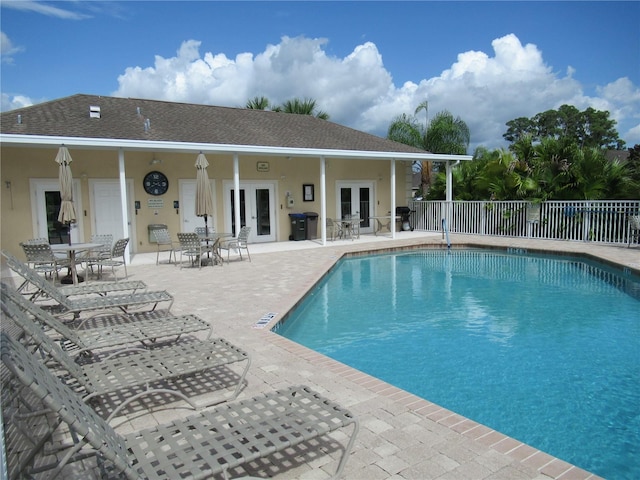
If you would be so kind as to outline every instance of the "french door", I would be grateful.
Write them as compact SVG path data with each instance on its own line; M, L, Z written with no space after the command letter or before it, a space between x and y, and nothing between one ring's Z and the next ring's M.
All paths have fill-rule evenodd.
M73 179L73 195L76 212L76 223L70 225L64 225L57 221L61 202L59 180L55 179L30 179L30 188L34 238L47 238L50 244L68 243L70 239L74 244L83 240L81 232L83 232L83 210L81 198L81 184L79 179Z
M240 226L249 226L251 230L249 238L249 242L271 242L276 241L276 231L275 182L240 182L239 188ZM235 223L235 216L234 212L236 201L233 182L228 181L224 183L225 206L224 223L226 232L230 232L236 235L238 229Z
M371 223L370 218L373 214L375 202L374 195L374 183L369 181L355 182L340 181L336 183L336 214L337 218L343 219L349 216L357 216L361 219L360 230L363 233L372 233L373 229Z

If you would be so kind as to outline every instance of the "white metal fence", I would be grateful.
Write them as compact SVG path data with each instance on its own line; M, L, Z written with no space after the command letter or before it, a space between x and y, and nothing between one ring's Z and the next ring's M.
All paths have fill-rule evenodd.
M628 243L630 234L629 215L640 215L640 200L610 201L551 201L535 204L522 201L418 201L410 202L412 225L415 229L429 231L442 231L442 218L446 219L447 229L452 233L517 237L608 243Z

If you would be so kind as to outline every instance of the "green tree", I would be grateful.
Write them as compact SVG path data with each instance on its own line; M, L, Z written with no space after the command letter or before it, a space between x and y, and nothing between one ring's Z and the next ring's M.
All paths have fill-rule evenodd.
M473 184L473 196L477 199L484 199L505 200L518 199L535 200L539 198L540 188L531 163L524 158L517 157L513 152L506 149L498 149L491 152L485 151L474 155L474 163L478 163L479 168L472 180Z
M526 200L531 201L562 200L637 199L640 194L639 183L634 176L638 160L608 160L603 149L581 147L566 137L557 138L547 137L536 143L531 135L525 135L508 149L496 149L491 151L479 146L472 162L464 162L454 170L453 181L457 200ZM445 195L445 174L438 173L427 199L443 199Z
M636 186L636 191L635 198L640 198L640 144L637 144L633 147L628 149L629 155L627 159L628 166L632 179Z
M323 111L318 110L316 100L305 98L306 99L293 98L295 99L286 100L282 105L282 112L287 113L309 115L325 120L329 120L329 114Z
M589 148L602 148L622 150L625 146L625 142L619 138L618 133L615 128L616 121L609 118L609 111L598 111L590 107L583 112L582 117L583 130L580 145Z
M286 101L281 105L273 105L267 97L261 96L257 96L247 101L245 108L249 109L266 110L270 110L276 112L280 112L296 114L311 115L321 119L328 120L330 117L328 113L318 110L316 100L310 99L304 99L294 98Z
M434 118L429 124L426 134L425 145L425 149L433 153L454 154L465 155L467 152L470 140L470 132L468 127L464 121L459 117L454 118L452 114L446 110L436 114Z
M599 111L589 107L581 112L576 107L564 104L556 110L549 110L536 114L533 118L520 117L506 123L508 129L502 136L510 142L516 142L528 134L536 141L541 141L545 138L568 139L581 147L611 149L624 149L624 142L620 139L615 127L615 120L609 119L609 111Z
M394 141L420 149L426 150L425 141L425 128L417 119L414 115L401 114L393 119L388 128L387 134L387 138ZM421 183L419 195L424 196L425 193L429 191L431 183L431 162L424 161L422 162L415 162L413 165L414 171L419 171L421 174Z
M534 123L532 119L525 117L520 117L513 120L508 121L506 124L508 128L506 133L502 135L507 141L511 142L515 142L528 135L530 136L534 131Z
M393 119L393 120L388 128L387 138L397 142L412 146L421 149L426 150L425 139L425 130L424 128L413 115L402 114Z
M252 99L248 100L244 108L251 109L262 110L266 110L270 107L270 102L268 98L264 96L257 96Z
M402 114L393 119L388 129L387 138L395 141L434 153L457 154L466 154L470 139L469 129L465 122L458 117L454 118L452 114L445 110L437 114L431 122L426 121L424 126L415 116L422 110L428 111L428 102L424 101L416 109L414 115ZM432 168L432 162L422 162L414 166L421 171L422 193L430 190L432 182L432 171L438 168Z

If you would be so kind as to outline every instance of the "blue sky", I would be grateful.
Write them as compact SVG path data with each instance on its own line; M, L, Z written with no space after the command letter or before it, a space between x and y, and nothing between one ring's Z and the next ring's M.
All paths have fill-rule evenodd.
M631 146L640 141L640 2L480 2L337 2L230 2L78 1L60 2L0 0L1 51L2 55L1 104L2 111L78 93L138 97L242 107L254 95L265 95L276 104L292 97L311 97L338 123L383 136L392 118L402 113L412 114L420 101L429 100L429 116L446 109L467 122L471 131L471 152L477 144L491 148L504 145L505 122L569 103L582 110L588 107L610 111L622 138Z

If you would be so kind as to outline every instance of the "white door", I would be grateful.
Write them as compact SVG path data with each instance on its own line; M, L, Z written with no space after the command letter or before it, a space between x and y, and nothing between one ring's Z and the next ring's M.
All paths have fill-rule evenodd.
M85 240L80 236L83 231L83 212L80 180L74 178L73 185L73 195L77 218L75 223L69 227L57 221L61 201L60 196L59 179L30 179L30 188L34 238L47 238L51 244L69 243L69 231L72 242L76 243Z
M275 195L276 182L240 182L240 212L241 226L249 226L251 230L249 241L254 243L261 242L271 242L276 241L276 233L277 229L276 220ZM234 212L235 194L233 182L224 182L225 212L224 217L224 231L236 234L236 229Z
M374 187L374 183L369 181L357 182L345 182L341 181L336 183L336 201L337 209L336 214L337 218L343 219L350 215L357 215L361 218L360 229L360 233L372 233L373 229L371 224L370 217L374 215L375 208Z
M196 217L195 211L196 179L179 179L179 196L180 200L179 207L182 225L181 232L193 232L196 227L205 227L204 217ZM221 232L220 228L216 223L216 218L209 216L207 219L207 226L214 229L216 231ZM217 212L215 200L216 199L215 190L215 180L210 179L213 201L214 212Z
M135 229L132 224L135 222L135 214L132 200L128 200L128 214L129 220L127 233L123 233L123 224L121 203L120 186L119 180L112 180L89 180L92 230L93 234L109 234L113 235L114 243L117 239L128 237L130 238L129 245L130 252L135 252L136 240L134 236ZM127 180L127 199L131 199L132 184L130 180Z

